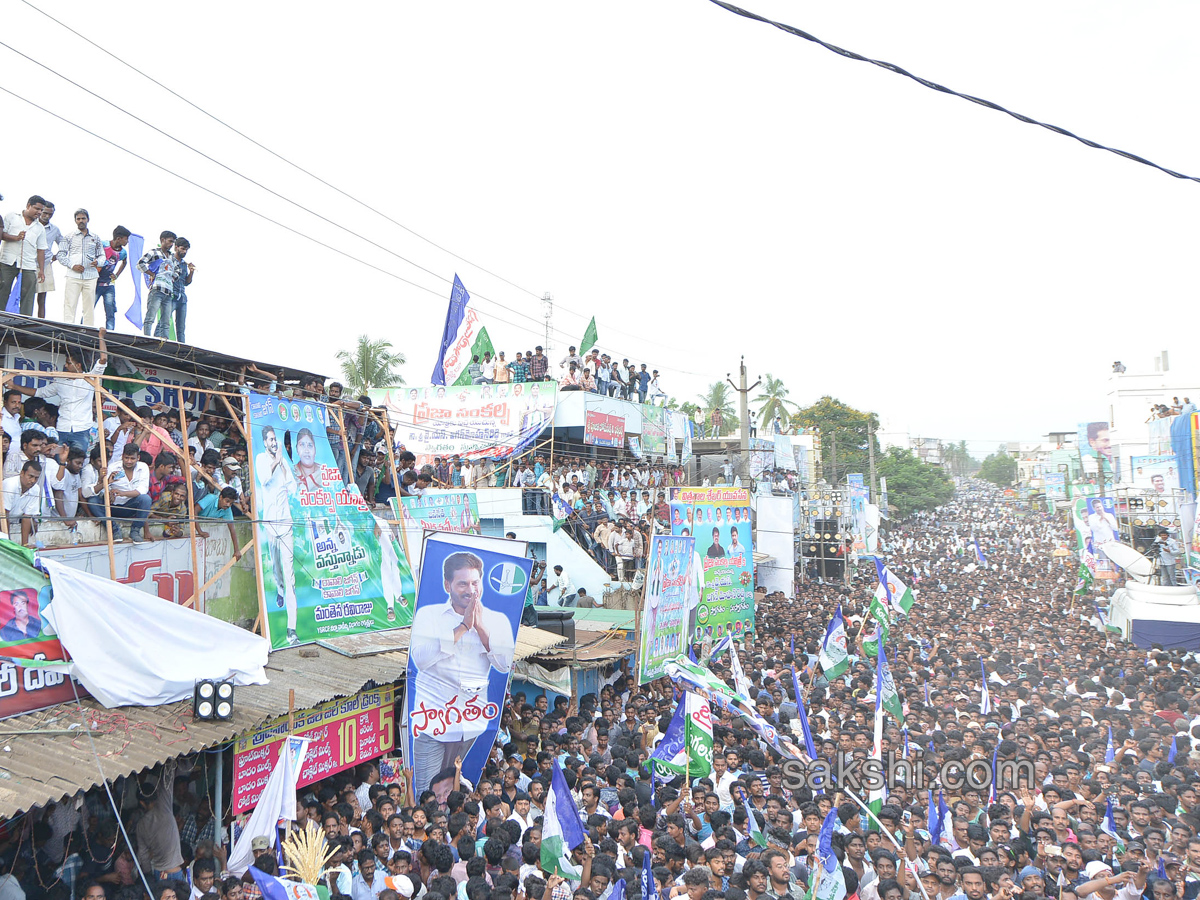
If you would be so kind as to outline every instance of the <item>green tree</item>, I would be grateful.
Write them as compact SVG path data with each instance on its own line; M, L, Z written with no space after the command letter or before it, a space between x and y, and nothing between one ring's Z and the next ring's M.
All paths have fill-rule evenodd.
M924 463L909 450L892 447L877 458L877 476L887 478L889 506L896 508L898 517L902 518L914 512L932 509L947 502L952 498L954 490L953 482L940 468Z
M673 406L669 404L668 408L676 409L690 418L700 407L696 404L688 400L678 404L674 397L671 402L677 404Z
M952 443L943 447L942 456L944 464L950 474L960 476L969 474L978 468L978 462L971 456L964 439L956 444Z
M722 423L718 434L712 436L728 435L737 429L738 415L734 408L728 385L722 380L711 384L706 392L698 397L700 401L700 407L704 412L707 425L711 426L711 418L713 410L720 410Z
M366 335L359 335L354 351L338 351L336 357L340 363L348 391L357 394L376 388L400 385L406 383L396 370L407 362L403 353L393 351L391 342L383 339L372 339Z
M1018 472L1017 461L1006 452L1000 451L985 458L979 470L979 477L1001 487L1008 487L1016 480Z
M788 391L781 380L768 373L763 378L761 393L753 399L753 403L762 404L758 409L756 415L763 427L767 427L778 414L785 423L790 415L788 407L795 408L799 405L787 399Z
M793 425L819 431L823 477L829 484L838 484L847 473L858 472L866 474L869 470L868 432L878 432L878 417L873 413L860 411L826 395L810 406L799 409L792 417ZM876 456L880 455L878 442L872 433L870 440L875 444ZM835 443L837 460L835 468L833 460Z

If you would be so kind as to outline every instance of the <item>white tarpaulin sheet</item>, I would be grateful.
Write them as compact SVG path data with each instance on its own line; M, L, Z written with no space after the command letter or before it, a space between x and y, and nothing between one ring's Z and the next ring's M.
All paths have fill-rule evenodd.
M54 597L42 614L73 660L72 673L104 707L133 706L155 706L192 697L196 680L233 678L235 685L266 684L265 668L269 648L266 640L247 631L194 610L149 595L133 587L78 571L41 555L35 561L50 577Z
M273 847L278 839L277 827L281 821L294 822L297 804L296 784L307 753L309 739L289 735L259 799L229 857L227 868L233 875L242 876L254 860L252 844L255 837L267 837Z

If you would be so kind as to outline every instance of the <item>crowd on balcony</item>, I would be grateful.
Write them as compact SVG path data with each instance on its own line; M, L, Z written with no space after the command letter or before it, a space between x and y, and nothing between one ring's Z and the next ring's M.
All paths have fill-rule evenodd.
M556 379L550 372L550 361L540 345L532 351L517 352L511 359L502 351L494 356L489 352L473 357L466 370L473 384L513 383L556 380L561 391L585 391L642 403L665 405L668 398L660 385L658 369L649 370L646 363L635 364L626 358L618 362L611 356L593 348L584 356L578 355L576 346L570 346L567 353L558 364L559 375Z

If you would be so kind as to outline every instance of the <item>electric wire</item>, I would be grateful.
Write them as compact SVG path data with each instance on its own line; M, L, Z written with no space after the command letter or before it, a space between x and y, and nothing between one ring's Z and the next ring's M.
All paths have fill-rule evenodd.
M439 244L389 215L282 155L189 99L28 0L20 0L27 6L78 37L109 57L157 86L208 118L282 162L444 253L539 300L544 299L534 292ZM667 349L677 349L674 345L633 334L605 325L607 331ZM555 304L565 312L585 321L590 317L573 309L556 300ZM571 341L571 337L556 327L554 329L562 340ZM684 374L707 377L696 373L676 369ZM480 294L481 299L490 302L498 302Z
M1152 168L1178 179L1200 183L1200 176L1192 176L1170 169L1130 152L1111 147L1078 135L1060 126L1047 123L1008 109L992 101L957 91L938 83L916 75L895 64L871 58L829 43L799 28L771 19L738 6L725 0L709 0L714 4L740 17L770 25L787 33L818 45L847 59L867 63L905 77L931 90L957 97L1004 114L1027 124L1035 125L1079 142L1091 148L1105 151Z

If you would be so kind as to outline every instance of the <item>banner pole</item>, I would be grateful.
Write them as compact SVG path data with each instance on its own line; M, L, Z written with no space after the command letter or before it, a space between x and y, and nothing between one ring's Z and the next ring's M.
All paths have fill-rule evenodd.
M178 409L182 441L184 445L181 449L184 455L182 468L185 475L185 483L189 513L188 521L190 546L195 583L199 586L204 580L204 574L199 568L196 530L197 510L195 504L192 469L186 453L191 449L187 439L188 429L182 391L178 393L179 404ZM197 589L184 605L193 607L202 592ZM236 553L236 547L232 548Z
M102 473L98 484L102 485L105 510L106 537L110 569L110 580L116 581L116 570L110 495L107 489L108 475L108 457L104 424L100 379L98 375L91 379L93 383L95 408L98 427L98 438L102 467Z
M251 483L252 515L251 532L255 557L254 561L255 581L259 607L259 616L254 629L270 642L270 634L266 608L263 571L263 561L260 542L260 529L262 522L262 512L260 496L255 471L255 453L252 424L249 416L250 402L250 395L246 395L244 400L246 416L246 428L248 472Z
M388 455L395 493L395 502L397 523L404 552L411 571L412 571L412 559L409 549L404 519L402 514L401 489L395 457L395 448L390 427L390 418L386 409L381 416L388 450Z

